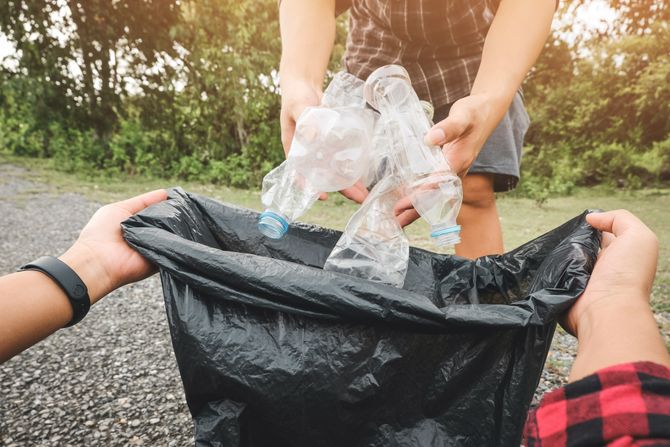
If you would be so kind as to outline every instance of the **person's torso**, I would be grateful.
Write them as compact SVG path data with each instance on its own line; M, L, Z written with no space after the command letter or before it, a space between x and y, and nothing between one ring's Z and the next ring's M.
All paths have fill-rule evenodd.
M485 38L498 6L500 0L351 0L351 20L389 32L396 38L408 44L423 45L434 47L460 47L481 44Z
M350 8L350 29L344 61L347 70L362 78L366 78L374 69L387 64L399 64L404 66L409 72L419 96L430 101L437 107L450 103L468 94L480 63L484 42L500 0L345 0L338 2L338 10Z

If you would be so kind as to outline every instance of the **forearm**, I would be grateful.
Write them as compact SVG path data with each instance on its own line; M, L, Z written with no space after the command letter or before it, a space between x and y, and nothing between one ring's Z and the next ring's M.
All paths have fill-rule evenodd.
M486 38L480 66L474 82L471 94L483 94L493 99L495 109L496 124L506 111L518 88L539 55L550 32L552 19L555 8L555 0L502 0Z
M280 80L282 84L293 81L307 82L317 90L323 89L323 82L335 39L335 0L282 0L280 7L280 21L282 45L282 53L280 65Z
M68 323L72 317L72 308L66 295L55 282L44 274L36 271L25 271L8 275L0 278L0 364L8 359L51 334Z
M644 303L644 297L636 300L631 297L630 302L622 305L615 305L601 308L596 312L590 312L583 317L577 327L577 333L579 342L577 356L572 368L569 380L574 381L591 374L602 368L623 363L642 361L649 361L670 367L670 357L660 334L652 312L648 304Z
M43 272L23 271L0 277L0 363L5 361L62 328L71 320L73 315L72 306L65 293L56 282ZM105 276L100 270L91 254L86 251L85 247L75 246L59 258L74 270L87 287L91 304L95 303L110 290L111 286L104 280Z

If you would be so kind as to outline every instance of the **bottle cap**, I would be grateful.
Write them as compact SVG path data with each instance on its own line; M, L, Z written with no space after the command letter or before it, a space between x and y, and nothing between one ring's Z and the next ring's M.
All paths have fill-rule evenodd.
M288 220L281 215L270 210L267 210L259 216L258 227L259 231L265 236L272 239L280 239L287 233L289 226Z
M459 244L461 240L460 235L461 225L456 225L450 227L442 228L432 231L430 235L434 243L438 246L447 246Z

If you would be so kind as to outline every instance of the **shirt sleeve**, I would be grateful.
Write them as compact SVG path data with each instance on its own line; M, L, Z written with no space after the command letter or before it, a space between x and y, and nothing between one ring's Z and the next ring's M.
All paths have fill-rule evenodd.
M612 443L623 446L652 445L670 445L670 368L649 362L639 362L613 366L598 371L594 374L549 393L542 400L539 406L528 414L524 436L527 447L563 445L603 445Z

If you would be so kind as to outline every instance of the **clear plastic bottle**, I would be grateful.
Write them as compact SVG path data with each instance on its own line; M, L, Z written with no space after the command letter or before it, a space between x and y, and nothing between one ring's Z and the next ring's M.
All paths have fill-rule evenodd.
M353 75L345 71L340 71L334 75L323 94L321 101L322 106L331 108L340 107L352 107L365 108L367 104L364 94L365 82Z
M352 75L342 72L335 76L324 93L321 106L307 108L297 120L296 129L287 160L263 179L262 201L267 210L259 218L259 230L269 238L279 239L287 232L289 224L306 212L318 198L319 192L333 192L350 187L363 177L368 165L368 159L376 118L375 112L368 108L363 95L364 82Z
M312 186L309 181L295 171L288 159L271 171L264 177L263 182L261 200L266 209L259 217L258 228L261 233L270 239L281 239L287 232L290 224L307 211L315 202L318 198L320 191Z
M364 82L347 72L339 72L333 78L324 92L320 106L307 108L301 115L296 125L296 130L289 153L296 170L311 182L313 186L323 192L333 192L350 187L364 176L369 163L369 157L376 120L376 113L369 108L364 97Z
M297 171L310 181L313 186L323 192L332 192L350 187L364 176L367 170L375 120L375 113L371 110L358 107L339 107L335 108L313 107L305 110L298 121L289 156Z
M451 245L460 242L460 226L455 222L462 202L462 185L460 179L452 172L440 147L426 145L423 138L433 125L426 115L426 109L413 90L409 76L403 67L395 65L388 65L375 70L366 81L364 93L369 104L380 112L382 124L390 134L394 149L395 162L405 187L405 194L409 196L415 208L431 226L431 237L437 246Z
M351 218L344 232L325 263L324 270L346 274L399 287L403 285L407 271L409 255L409 242L403 230L397 222L393 209L395 204L402 197L401 178L392 174L380 180L372 190L362 205Z
M436 173L421 178L405 186L405 195L409 197L416 210L431 226L431 238L436 246L450 246L460 243L460 227L456 221L462 202L462 186L460 178L452 174Z

